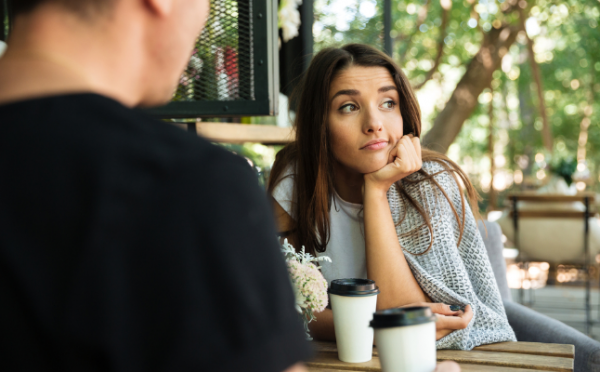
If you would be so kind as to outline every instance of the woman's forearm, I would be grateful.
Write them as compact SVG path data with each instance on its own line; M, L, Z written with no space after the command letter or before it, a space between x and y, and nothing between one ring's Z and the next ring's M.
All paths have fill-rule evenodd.
M430 302L418 284L411 271L405 258L397 238L395 226L387 199L386 192L382 189L377 189L366 182L364 193L364 215L367 273L369 279L375 280L381 291L377 303L377 309L383 309L401 306L411 303L420 302Z
M311 336L316 340L325 341L335 341L335 335L333 317L333 313L331 309L325 309L324 311L319 313L315 313L316 321L310 322L309 324L309 328Z

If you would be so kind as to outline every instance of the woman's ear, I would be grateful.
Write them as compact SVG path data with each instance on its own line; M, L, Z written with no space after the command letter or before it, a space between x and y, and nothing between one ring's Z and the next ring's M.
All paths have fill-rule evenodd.
M166 16L170 14L173 7L173 2L178 0L143 0L147 8L152 11L156 15L162 17Z

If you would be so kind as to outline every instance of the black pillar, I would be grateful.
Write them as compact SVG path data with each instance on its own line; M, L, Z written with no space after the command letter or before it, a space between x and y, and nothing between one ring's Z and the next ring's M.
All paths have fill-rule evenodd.
M391 0L384 0L383 16L384 20L384 50L391 58L393 53L393 44L392 39L390 33L392 29L392 13Z
M312 29L314 20L313 7L313 0L304 0L299 8L301 19L301 24L299 30L299 35L285 43L281 38L281 48L279 52L280 80L280 91L289 97L296 86L303 73L308 67L312 58L313 50L313 36Z
M0 40L2 41L6 41L8 37L8 7L7 0L1 0L0 3Z
M314 0L304 0L300 8L301 18L302 23L300 27L300 32L302 37L304 53L303 54L303 72L307 70L310 63L312 59L313 51L314 40L313 35L314 13Z

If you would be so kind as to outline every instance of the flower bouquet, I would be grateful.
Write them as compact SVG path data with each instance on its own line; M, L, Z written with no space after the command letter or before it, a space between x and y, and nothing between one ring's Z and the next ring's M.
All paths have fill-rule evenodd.
M331 262L330 258L325 256L315 257L310 254L305 252L304 245L300 254L295 249L286 239L282 246L282 251L284 255L295 295L296 303L296 308L301 315L303 320L307 338L311 340L308 327L308 323L316 319L314 313L323 311L326 307L328 302L327 287L327 283L319 269L313 262L326 261Z

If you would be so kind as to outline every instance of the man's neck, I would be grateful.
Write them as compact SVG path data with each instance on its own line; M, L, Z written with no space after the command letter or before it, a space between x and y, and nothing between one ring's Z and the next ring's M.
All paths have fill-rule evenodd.
M93 92L113 98L128 106L138 105L141 99L141 70L143 66L141 48L126 42L132 38L118 38L98 21L97 27L86 26L77 15L64 12L49 13L46 10L43 17L32 14L17 19L5 54L0 60L0 104L32 98L72 93ZM136 30L125 30L132 32Z

